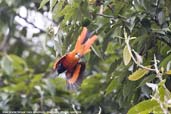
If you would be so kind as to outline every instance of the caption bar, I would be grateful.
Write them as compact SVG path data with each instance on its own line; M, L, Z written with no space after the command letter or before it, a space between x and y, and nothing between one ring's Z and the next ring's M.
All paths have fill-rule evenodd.
M74 113L78 114L81 114L81 111L76 111L78 112L72 111L4 111L1 113L6 114L42 114L46 113L51 114L76 114Z

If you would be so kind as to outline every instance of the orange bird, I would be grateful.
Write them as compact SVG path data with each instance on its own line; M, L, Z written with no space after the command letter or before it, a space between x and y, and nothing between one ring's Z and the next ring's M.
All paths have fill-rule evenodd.
M83 29L77 40L74 50L66 54L54 63L53 69L59 74L65 72L65 74L67 82L67 88L70 89L74 90L78 88L81 83L83 79L84 78L83 73L85 69L85 62L81 62L80 59L87 53L91 51L90 47L91 47L94 42L96 41L97 37L98 36L94 35L89 38L87 38L88 36L88 29L85 27L83 27Z

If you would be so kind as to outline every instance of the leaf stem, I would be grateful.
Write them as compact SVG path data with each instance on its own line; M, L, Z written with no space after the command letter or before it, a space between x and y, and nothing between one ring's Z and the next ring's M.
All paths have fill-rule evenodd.
M156 69L149 68L144 66L137 61L136 60L132 53L132 50L129 44L129 40L132 39L128 36L129 37L125 38L125 42L128 48L129 54L130 52L131 57L135 64L136 64L140 67L147 70L152 71L156 71Z

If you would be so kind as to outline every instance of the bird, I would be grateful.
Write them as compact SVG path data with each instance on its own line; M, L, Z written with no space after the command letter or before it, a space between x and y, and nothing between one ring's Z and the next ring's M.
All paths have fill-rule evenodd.
M81 59L83 56L91 51L91 47L93 44L97 39L97 35L93 35L90 33L88 31L87 27L83 27L82 31L78 37L77 41L76 42L75 46L73 50L67 53L59 59L55 61L53 66L53 70L57 72L57 74L65 73L67 89L72 90L77 90L81 84L84 78L85 78L84 73L86 65L85 62L81 61Z

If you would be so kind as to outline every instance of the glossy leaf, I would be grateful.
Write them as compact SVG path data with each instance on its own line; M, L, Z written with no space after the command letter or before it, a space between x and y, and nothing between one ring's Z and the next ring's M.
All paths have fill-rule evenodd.
M50 0L50 11L52 11L52 10L55 5L57 1L58 0Z
M11 57L12 61L20 64L26 65L26 63L24 59L16 55L12 54L8 55Z
M113 89L117 89L118 83L119 82L115 79L113 79L107 87L106 89L106 93L105 94L107 95L113 91L115 90Z
M148 76L144 78L138 86L137 88L142 86L146 84L148 82L150 82L156 78L156 76L154 75L148 75Z
M6 55L4 56L3 57L1 63L1 67L8 75L12 74L13 71L12 60L10 57L11 56Z
M111 64L108 71L107 75L111 75L111 73L115 71L117 65L120 64L121 60L117 60L112 63Z
M35 75L34 75L33 79L31 81L30 86L29 84L30 89L33 89L33 87L39 84L43 76L41 75L43 74L37 74Z
M168 70L166 73L166 74L171 75L171 70Z
M151 100L146 100L141 102L138 104L134 106L129 110L127 114L146 114L150 113L155 112L156 107L157 108L160 108L160 105L156 102L158 101L153 100L149 99Z
M103 57L101 53L97 48L96 46L91 46L92 51L93 51L96 55L97 56L102 59L103 59Z
M124 48L123 53L123 60L125 65L128 65L131 59L131 56L128 49L127 44Z
M170 54L164 58L160 63L160 67L164 67L164 69L167 65L167 64L171 59L171 54Z
M39 9L40 9L48 2L50 1L48 0L42 0L40 4Z
M141 78L146 74L150 71L149 70L143 69L139 69L137 70L130 75L129 75L128 79L132 81L135 81Z

